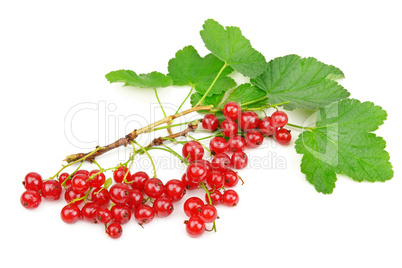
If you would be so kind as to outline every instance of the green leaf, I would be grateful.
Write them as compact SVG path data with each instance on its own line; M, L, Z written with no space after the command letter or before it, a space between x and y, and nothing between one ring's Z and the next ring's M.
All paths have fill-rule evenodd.
M106 180L103 187L104 189L108 189L112 184L113 182L112 178L110 178L106 179Z
M252 47L249 40L244 37L238 27L226 27L226 29L216 21L210 19L205 21L203 28L200 33L201 37L204 42L206 47L215 55L238 72L248 77L255 77L262 73L266 68L266 61L263 55Z
M266 92L262 90L257 87L253 86L249 83L245 83L245 84L240 85L235 89L234 89L220 106L223 106L223 104L232 101L239 103L242 107L243 108L266 108L268 104L268 102L266 96ZM263 99L259 101L257 101L259 99Z
M363 181L374 182L378 181L383 182L392 178L393 174L392 166L389 160L389 155L385 150L386 142L381 138L372 133L383 123L387 116L386 112L380 107L370 102L363 102L353 99L346 99L318 110L316 126L307 131L302 132L296 141L295 147L298 154L303 154L301 166L301 171L306 175L306 179L315 187L317 191L326 194L332 193L333 189L335 188L336 174L344 174L359 182Z
M224 63L211 53L202 58L193 46L187 46L175 53L175 58L171 59L168 64L168 75L172 80L174 85L182 86L186 85L193 86L198 93L202 95L204 94L212 83L222 67ZM236 86L236 82L231 78L227 76L229 74L233 72L233 68L227 67L221 74L208 94L210 96L223 93L229 89ZM205 100L203 104L208 104ZM194 100L196 97L192 97Z
M225 94L225 92L224 92L220 94L214 94L212 95L208 94L208 96L204 99L203 104L204 105L212 105L215 107L217 107L221 102ZM197 92L195 92L195 93L191 95L190 104L191 102L192 107L194 107L199 101L202 97L204 95ZM199 111L199 113L203 113L203 111Z
M334 80L344 77L342 71L331 65L327 65L313 58L302 58L296 55L287 55L287 56L276 58L270 61L266 70L261 75L254 79L251 79L251 83L266 92L270 103L280 103L288 101L290 102L284 105L284 108L290 110L297 108L308 110L316 110L317 108L324 107L336 101L349 97L350 93Z
M164 74L157 72L153 72L146 74L141 74L137 75L134 71L128 70L116 70L118 71L113 71L105 75L106 79L111 83L119 82L123 82L125 86L130 86L142 88L157 88L166 87L172 85L172 79Z

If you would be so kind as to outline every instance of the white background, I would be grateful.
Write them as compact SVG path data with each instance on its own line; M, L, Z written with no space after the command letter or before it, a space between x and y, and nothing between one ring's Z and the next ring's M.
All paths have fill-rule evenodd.
M24 267L126 266L223 267L361 267L402 267L402 182L400 178L401 145L400 130L401 51L402 43L400 38L402 22L398 1L250 1L161 1L3 1L0 5L0 94L2 191L1 196L1 266ZM103 226L80 222L70 226L62 222L58 215L65 202L43 202L38 209L29 212L20 205L19 198L24 189L21 183L26 173L37 170L45 179L57 172L65 155L90 150L76 141L100 143L122 136L140 125L161 117L160 110L151 107L155 102L153 92L108 84L104 76L107 72L123 68L142 73L157 71L167 73L167 62L178 50L191 43L203 56L208 53L199 35L204 19L213 18L226 26L239 26L255 48L263 53L267 60L292 53L313 57L341 68L347 77L340 82L351 92L351 97L364 101L370 100L388 111L388 119L376 133L385 138L395 171L394 179L385 183L358 183L339 175L333 195L320 195L305 179L299 168L301 156L295 153L293 146L277 146L267 139L262 149L247 152L257 165L240 172L246 184L236 187L242 200L236 208L218 208L220 218L217 222L218 233L207 233L198 239L188 238L183 222L186 218L182 210L182 202L177 204L173 215L165 219L156 219L143 229L132 221L124 226L123 236L117 240L110 239L103 231ZM160 96L164 103L179 104L187 92L187 88L160 89ZM158 176L164 181L182 176L183 168L160 168ZM125 159L123 154L115 152L98 160L107 168ZM65 122L75 105L83 103L100 109L77 112L71 121ZM297 111L289 114L291 123L303 124L304 114ZM153 157L166 156L152 151ZM274 161L285 161L285 168ZM145 144L148 140L144 137L138 140ZM151 169L146 165L145 170L151 175ZM70 130L77 140L71 139Z

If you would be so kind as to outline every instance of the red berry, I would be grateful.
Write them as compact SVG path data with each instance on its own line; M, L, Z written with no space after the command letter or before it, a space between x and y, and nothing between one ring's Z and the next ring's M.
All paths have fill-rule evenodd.
M99 188L95 188L92 193L92 201L100 205L101 206L106 205L109 203L110 199L109 191L107 189L98 187Z
M116 170L115 170L113 174L113 178L116 183L122 183L124 178L126 174L127 173L128 173L126 177L126 178L130 178L131 176L131 174L127 167L123 166L121 166Z
M240 136L236 135L230 138L228 142L229 151L233 152L240 151L244 151L246 147L246 142L244 138Z
M41 192L42 197L48 200L57 200L60 198L62 191L62 187L59 181L55 180L48 180L44 182L43 181Z
M255 112L251 111L246 111L242 113L239 120L239 125L242 130L247 131L254 129L256 129L259 125L259 118L257 114Z
M222 193L218 190L220 189L216 189L211 193L209 195L211 199L212 204L215 205L220 204L222 201ZM207 203L210 203L210 201L208 197L208 194L205 194L205 199ZM213 190L207 190L210 192Z
M71 178L68 173L63 173L61 174L60 174L58 179L61 185L67 187L67 188L71 186Z
M222 172L226 172L229 168L231 164L231 160L229 156L227 154L223 153L215 155L212 161L212 166L214 170L217 170Z
M223 135L227 137L230 137L236 135L238 131L238 125L234 121L227 119L223 121L222 120L220 127Z
M190 164L187 168L186 175L189 181L193 183L197 183L197 184L203 181L205 181L210 174L207 167L201 163L196 163L198 162Z
M106 232L109 236L110 237L116 239L122 236L123 230L120 224L115 222L114 222L110 224L109 224L107 228Z
M144 185L147 180L149 180L149 176L144 172L140 171L135 173L129 178L127 178L127 181L131 184L129 184L133 189L137 189L141 191L145 190L144 189Z
M224 138L220 137L215 137L210 140L209 147L211 151L211 153L217 155L215 154L223 153L227 150L228 146L227 142Z
M220 189L224 184L224 179L223 174L219 171L216 170L211 173L211 174L212 175L207 178L206 182L209 187L213 189Z
M184 174L183 175L181 179L182 182L184 183L186 190L194 190L198 188L199 187L199 183L195 183L190 181L187 176L188 175Z
M186 223L186 230L189 236L195 238L200 237L205 231L205 221L199 216L191 216L189 220Z
M284 127L288 122L288 117L286 113L282 111L277 111L273 113L272 112L271 119L272 125L277 128Z
M41 190L42 184L43 183L41 175L38 175L40 174L33 172L31 172L27 174L24 179L23 184L26 190L30 190L37 191Z
M248 158L246 154L243 152L234 152L231 157L231 167L237 169L242 169L246 167L248 162Z
M212 170L212 165L210 161L201 159L202 160L197 160L194 162L201 164L205 166L208 172L211 172Z
M74 202L74 204L78 205L84 201L84 200L80 198L83 198L85 195L85 193L76 193L72 188L68 188L65 192L64 197L66 202L69 203L73 201L73 200L80 199L80 200Z
M84 175L88 177L89 176L89 172L86 170L78 170L78 171L72 174L72 178L73 177L76 175L80 175L78 174Z
M196 160L201 160L204 155L204 149L200 143L196 141L189 141L183 146L182 151L182 153L183 157L187 159L189 162L193 162Z
M97 203L91 202L85 203L81 210L81 214L83 219L86 221L94 223L97 223L97 211L100 207Z
M275 138L278 143L282 145L286 145L290 143L291 139L291 135L290 130L289 130L282 128L277 131L275 135Z
M190 217L194 215L198 215L200 214L202 210L202 205L203 207L204 203L200 198L196 197L189 197L185 202L183 206L184 211L187 216Z
M89 187L88 176L81 174L74 175L74 176L72 180L71 188L77 193L85 193L88 191Z
M124 204L128 201L130 193L130 188L127 184L121 183L117 183L113 185L112 185L110 189L109 190L110 200L116 204Z
M218 215L217 216L217 211L215 207L215 206L209 204L205 204L202 208L202 212L200 213L200 217L207 223L211 223L215 221L216 220Z
M174 209L172 199L166 196L161 196L157 198L156 198L153 203L153 209L155 213L155 215L161 218L167 217L168 216L172 213Z
M110 209L113 221L121 224L122 225L128 222L131 218L131 211L130 207L124 204L116 204Z
M155 215L153 208L147 205L143 204L142 204L135 210L134 215L136 220L140 225L145 224L151 222Z
M232 170L228 170L224 175L224 186L227 187L232 187L236 186L239 180L237 173Z
M263 136L259 131L255 130L251 130L247 132L245 136L245 140L248 148L256 148L260 146L263 142Z
M163 183L160 179L156 178L152 178L147 181L146 182L144 186L144 191L147 196L152 198L156 198L162 195L164 191L165 188Z
M102 207L97 210L96 218L99 223L103 223L105 224L111 221L112 219L112 215L111 211L107 208L106 207Z
M81 219L81 212L79 208L76 204L68 204L62 208L60 215L62 220L66 223L71 224L76 222Z
M271 117L264 117L264 118L260 120L259 125L259 131L264 135L269 136L273 136L275 133L277 129L277 128L272 125L272 122Z
M182 199L184 195L186 192L186 188L185 184L181 181L180 180L172 179L173 180L169 180L165 185L165 195L172 199L172 202L176 202Z
M234 121L234 120L238 119L241 113L241 108L239 104L235 102L229 102L225 104L223 109L223 113L225 117L226 118Z
M205 130L214 131L216 130L219 124L219 120L218 119L215 115L211 114L206 114L208 115L205 115L202 121L202 126Z
M239 197L236 191L232 190L226 190L223 195L222 198L222 204L226 205L227 206L232 207L237 205L239 201Z
M144 200L143 195L141 191L137 189L131 189L130 192L129 197L127 203L127 205L132 209L130 210L134 211L142 204L143 200Z
M41 197L39 193L33 190L26 190L21 196L20 201L23 206L28 209L32 209L36 208L40 205L41 201Z
M98 173L101 171L97 170L92 170L89 174L89 181L88 181L90 186L95 188L97 187L101 187L105 182L106 178L104 174L105 173ZM98 175L95 175L96 174Z

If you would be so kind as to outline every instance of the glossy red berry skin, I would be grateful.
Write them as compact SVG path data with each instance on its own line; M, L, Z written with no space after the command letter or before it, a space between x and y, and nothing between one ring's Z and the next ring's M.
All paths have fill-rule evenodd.
M229 102L225 104L223 110L224 117L233 121L238 119L241 113L241 108L239 104L235 102Z
M131 210L129 206L125 204L116 204L110 209L113 221L121 224L122 225L128 222L131 218Z
M203 181L205 181L210 174L207 167L201 163L196 163L198 162L190 164L187 168L186 175L189 181L193 183L197 183L197 184Z
M20 200L22 206L28 209L32 209L36 208L40 205L41 201L41 197L39 193L33 190L27 190L21 195Z
M243 152L236 152L232 154L231 159L231 167L237 169L242 169L246 167L248 162L248 158L246 154Z
M275 135L275 138L278 143L282 145L288 145L291 141L291 135L290 130L289 130L282 128L277 131Z
M149 180L149 177L147 173L141 171L134 173L131 177L126 180L131 183L129 184L133 189L137 189L141 191L145 190L144 189L145 182Z
M42 197L48 200L57 200L60 198L62 191L62 187L59 181L55 180L48 180L42 183L41 193Z
M153 209L157 217L163 218L168 216L173 212L174 208L173 204L172 199L166 196L161 196L157 198L156 198L153 203Z
M109 191L106 189L98 187L93 190L92 197L92 201L100 205L101 206L107 205L110 201L110 198Z
M156 198L160 196L164 193L165 188L163 183L160 179L156 178L152 178L147 181L146 182L144 186L144 191L147 196L152 198Z
M114 239L120 238L123 232L122 226L118 223L114 222L110 224L109 224L106 230L106 232L109 236L110 237Z
M97 211L100 207L97 203L91 202L89 202L85 204L84 205L81 209L81 213L82 217L85 221L93 223L97 223Z
M220 137L215 137L210 140L209 147L211 151L211 153L215 155L218 154L223 153L227 150L228 146L228 144L226 140L224 138Z
M124 166L120 166L118 169L113 172L113 178L116 183L122 183L125 176L128 171L128 173L126 177L126 178L130 178L131 176L131 172L127 170L129 169L128 168Z
M242 113L239 119L239 127L244 131L248 131L254 129L256 129L259 125L259 121L260 121L258 116L255 112L251 111L246 111Z
M271 119L272 125L277 128L280 128L285 126L288 122L288 117L286 113L282 111L277 111L273 113L272 112Z
M236 135L234 136L233 136L229 139L228 144L229 151L233 152L240 151L244 151L246 148L246 143L245 139L242 136Z
M205 115L202 121L202 127L206 130L210 131L214 131L218 128L219 124L219 120L218 119L215 115L211 114L206 114L208 115Z
M229 188L234 187L238 184L239 178L237 174L237 173L232 170L228 170L224 175L224 186Z
M194 215L198 215L201 213L204 203L200 198L196 197L189 197L185 202L183 206L183 209L185 213L188 217L190 217Z
M231 137L237 134L238 130L238 125L234 121L227 119L222 121L220 127L223 135L227 137Z
M150 223L153 219L155 215L153 208L147 205L143 204L142 204L135 210L134 215L136 220L140 225L148 223Z
M212 205L216 205L221 204L222 200L222 193L218 190L220 189L216 189L211 193L209 195L211 199ZM205 199L207 203L210 203L210 201L207 194L205 194ZM212 190L213 189L208 190L211 192Z
M204 165L208 172L211 172L213 168L212 169L212 164L211 162L207 160L201 159L202 160L197 160L194 162Z
M65 223L72 224L76 222L81 219L81 211L77 205L75 204L67 204L67 205L63 207L60 214L61 218Z
M132 209L130 210L135 211L142 203L144 199L143 195L141 191L137 189L131 189L130 192L129 197L127 203L127 205Z
M272 125L272 121L271 117L265 117L260 120L258 128L261 134L265 135L266 136L273 136L275 133L277 129L277 128Z
M214 222L217 218L217 211L215 207L215 206L209 204L205 204L202 208L202 213L201 211L200 216L205 222L206 223L210 223Z
M98 172L101 172L98 170L91 170L93 171L89 172L89 180L88 180L90 187L96 188L97 187L101 187L105 182L106 178L104 174L105 173L101 173ZM94 174L96 174L99 173L99 174L97 175Z
M31 172L27 174L24 179L23 184L26 190L40 191L42 186L43 181L41 175L35 172Z
M88 191L89 187L88 176L81 174L74 175L74 176L72 180L71 188L77 193L85 193Z
M188 162L194 162L194 161L202 159L202 158L204 155L204 149L200 143L196 141L189 141L183 146L182 150L182 154L185 159L187 159Z
M58 179L61 185L67 188L71 187L71 178L68 173L64 173L60 174Z
M108 208L104 207L100 207L97 211L96 218L97 218L97 222L105 224L111 221L112 219L112 214L110 210Z
M248 148L256 148L260 146L263 142L263 136L259 131L255 130L251 130L247 132L245 136L245 141Z
M181 181L180 180L172 179L173 180L169 180L165 185L165 195L171 198L172 202L176 202L182 199L186 192L186 188L185 184Z
M223 193L222 200L222 204L227 205L225 206L233 207L237 205L239 201L239 196L236 191L232 190L227 190Z
M231 163L231 159L227 154L223 153L215 155L212 161L212 166L214 170L217 170L223 173L227 171L230 167Z
M224 186L224 177L222 173L220 171L214 170L215 171L211 172L211 176L208 177L206 181L207 185L212 189L219 189Z
M85 196L85 193L76 193L72 188L68 188L65 192L64 197L65 201L68 203L72 202L74 200L79 199ZM75 200L74 204L78 205L82 203L83 201L83 199L80 200L76 201Z
M128 201L130 193L130 188L127 184L123 183L115 183L117 184L112 185L109 191L110 200L116 204L124 204Z
M194 190L198 188L199 188L199 183L191 182L188 178L186 174L186 173L182 175L181 181L184 183L186 190Z
M189 236L195 238L200 237L205 231L205 221L199 216L191 216L187 222L186 223L186 230Z
M73 177L76 175L80 175L78 174L84 175L88 177L89 175L89 171L85 170L78 170L78 171L72 174L72 178Z

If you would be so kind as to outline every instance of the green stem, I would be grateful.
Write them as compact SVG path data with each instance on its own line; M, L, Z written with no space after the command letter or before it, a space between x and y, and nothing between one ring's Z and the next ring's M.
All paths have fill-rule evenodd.
M153 88L154 90L155 95L159 105L162 111L165 118L167 117L167 116L162 105L158 96L158 94L156 88Z
M180 110L184 104L191 95L192 92L194 88L194 85L191 85L191 88L188 94L179 107L176 111L175 114L177 114Z
M204 100L207 96L218 79L220 75L221 75L223 71L228 65L226 62L225 63L222 67L213 81L210 86L207 90L202 97L195 106L195 107L200 106L203 102Z
M141 145L137 142L135 141L131 141L140 147L148 157L151 163L153 170L154 174L153 178L157 178L157 176L155 164L152 158L149 154L147 150Z
M305 127L289 123L287 123L287 125L292 127L297 128L304 130L306 129L309 130L313 130L313 128L311 127Z
M125 183L127 182L126 177L127 179L128 173L129 173L134 162L135 154L136 156L136 151L135 147L134 142L132 142L133 152L132 158L129 168L128 168L126 173L125 174L124 179L123 177L123 182Z
M200 185L201 186L202 190L203 188L206 193L208 200L209 204L212 205L212 200L210 196L210 193L205 185L204 181L203 183L202 181ZM213 222L212 231L213 229L215 233L217 230L216 231L216 226L215 221Z
M161 144L161 146L163 146L167 151L171 153L177 157L182 161L180 162L186 163L184 164L189 165L189 162L184 158L172 149L164 144ZM156 148L158 147L153 147ZM162 149L164 148L159 148Z

